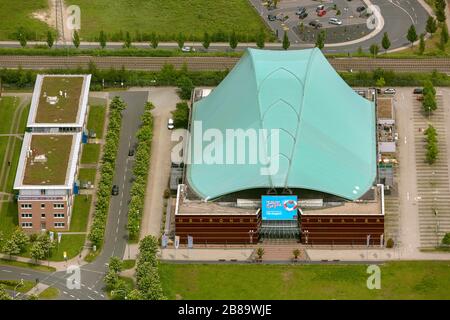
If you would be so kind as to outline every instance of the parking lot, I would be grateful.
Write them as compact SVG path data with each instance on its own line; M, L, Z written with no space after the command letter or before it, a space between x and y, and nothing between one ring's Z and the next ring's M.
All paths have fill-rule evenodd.
M276 28L285 31L292 30L297 37L297 42L302 43L314 43L318 33L322 30L326 30L326 43L336 43L348 41L363 37L371 31L367 26L367 13L365 3L361 0L354 0L350 1L346 0L322 1L306 0L285 0L278 2L277 8L270 6L268 1L267 6L269 14L265 17L271 25L277 25L282 28ZM310 25L315 23L316 25Z

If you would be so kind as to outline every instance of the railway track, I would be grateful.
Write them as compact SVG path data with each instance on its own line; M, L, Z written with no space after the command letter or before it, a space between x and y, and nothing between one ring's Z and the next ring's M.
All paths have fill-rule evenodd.
M230 69L236 64L239 59L238 57L105 57L83 56L56 57L50 56L0 56L0 68L18 68L43 70L44 69L72 69L80 67L86 68L91 61L100 69L121 68L122 66L129 70L159 71L166 63L171 64L177 69L181 69L185 63L190 71L204 71L209 70L214 71ZM450 59L446 58L438 59L381 59L359 58L330 58L329 61L337 71L371 71L379 68L399 72L431 72L435 70L443 73L450 74Z

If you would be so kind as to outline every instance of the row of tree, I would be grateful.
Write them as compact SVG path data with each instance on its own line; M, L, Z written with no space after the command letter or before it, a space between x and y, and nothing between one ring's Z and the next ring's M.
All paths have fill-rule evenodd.
M33 234L30 236L25 233L22 229L18 228L11 234L10 239L3 239L2 233L0 236L0 244L2 244L0 248L2 253L10 255L10 257L14 255L19 255L25 252L29 249L30 256L37 261L42 259L49 258L51 255L52 250L55 246L55 242L50 240L49 233L47 232L39 234Z
M424 132L426 139L427 144L426 145L427 152L426 153L426 160L428 164L432 165L436 160L439 152L438 148L437 133L436 129L430 124L426 130Z
M424 82L423 91L423 96L422 105L424 112L428 114L429 115L437 109L436 95L436 91L431 81L428 80Z
M122 270L122 261L116 257L111 257L109 264L107 273L104 279L107 289L111 291L111 295L113 299L142 300L165 300L166 298L163 292L160 279L158 267L159 263L157 258L158 246L158 242L156 238L152 236L147 236L139 242L139 252L136 269L136 288L130 289L120 277L120 273Z
M135 154L135 159L133 169L134 182L130 192L130 198L131 198L128 209L128 221L127 226L130 239L136 239L139 235L140 227L144 204L151 153L151 147L153 135L153 116L151 111L154 107L152 103L147 103L141 121L141 126L137 133L137 137L138 143Z
M102 244L104 236L105 229L109 207L113 178L115 170L115 162L119 144L121 124L122 118L121 113L126 107L126 105L121 98L115 96L111 103L110 108L109 123L103 151L104 151L102 159L101 176L97 189L95 213L92 226L89 235L89 239L98 247Z

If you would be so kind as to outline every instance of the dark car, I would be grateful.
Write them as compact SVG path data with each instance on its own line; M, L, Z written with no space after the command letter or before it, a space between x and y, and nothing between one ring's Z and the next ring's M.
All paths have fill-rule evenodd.
M272 14L269 14L268 16L268 20L271 21L275 21L276 20L276 16Z
M308 23L310 24L309 25L315 28L319 28L323 26L322 25L320 22L316 21L312 21Z
M301 15L304 13L306 13L306 8L304 7L299 7L295 14L300 16Z
M112 190L112 195L115 196L119 194L119 187L117 185L113 185Z
M132 148L133 149L129 149L128 156L130 157L134 156L135 152L136 151Z
M423 93L423 89L421 88L415 88L413 91L414 94L422 94Z
M360 6L356 8L356 10L359 14L360 13L366 10L366 7L362 6Z
M303 19L307 17L308 15L308 13L306 12L301 13L303 14L298 15L299 17L299 19Z

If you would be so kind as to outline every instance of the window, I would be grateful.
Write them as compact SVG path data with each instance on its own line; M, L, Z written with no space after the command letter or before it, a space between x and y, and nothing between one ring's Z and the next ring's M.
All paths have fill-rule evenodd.
M41 209L45 209L45 203L41 203Z
M64 222L55 222L54 224L55 228L64 228L65 224Z
M32 223L30 222L22 222L21 224L22 228L32 228Z
M54 209L63 209L64 207L64 203L54 203L53 206Z
M40 191L41 195L45 195L46 194L46 190L45 189L41 189Z
M33 206L29 203L22 203L21 205L21 209L31 209L32 207Z
M45 218L46 216L46 214L45 213L41 213L41 218Z
M64 216L64 213L54 213L54 218L64 218L65 214Z
M32 214L30 213L22 213L21 216L23 218L32 218Z

